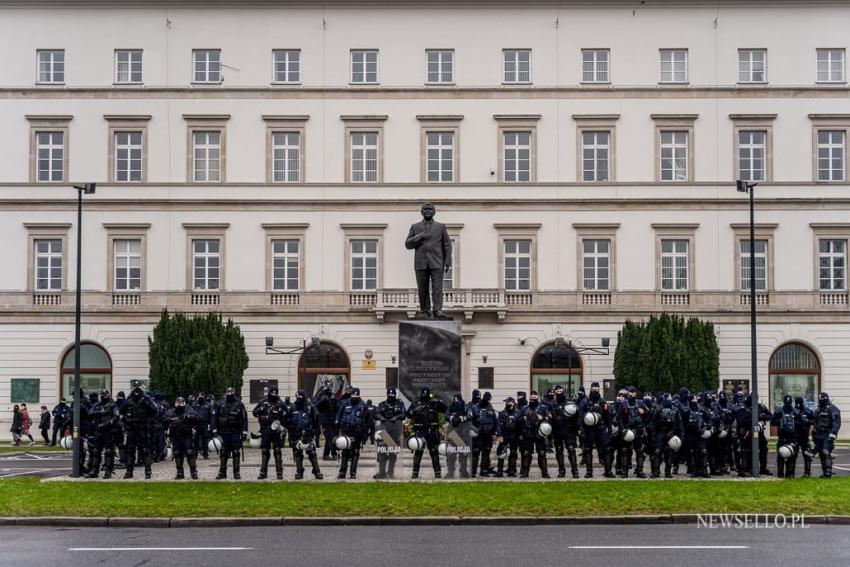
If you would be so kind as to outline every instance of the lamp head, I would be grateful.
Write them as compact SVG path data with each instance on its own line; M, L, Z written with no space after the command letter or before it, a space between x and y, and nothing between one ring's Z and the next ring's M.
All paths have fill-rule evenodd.
M84 194L94 194L96 189L96 183L86 183L82 184L73 185L75 189L83 191Z
M268 347L272 347L274 344L274 338L270 336L266 336L265 339L265 345Z

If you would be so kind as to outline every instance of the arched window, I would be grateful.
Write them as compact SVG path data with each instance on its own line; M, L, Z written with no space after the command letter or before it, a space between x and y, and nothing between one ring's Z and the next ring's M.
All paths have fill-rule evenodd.
M340 396L345 387L350 383L350 376L351 370L348 356L343 348L333 343L322 341L318 348L308 347L299 358L298 369L298 389L303 389L313 398L322 387L325 380L333 381L335 393Z
M775 409L782 405L783 398L786 394L795 397L802 397L809 401L815 402L820 389L820 365L817 357L811 349L801 343L788 343L778 348L770 358L769 369L770 408Z
M94 391L98 393L104 389L112 390L112 364L108 353L98 345L91 343L83 343L79 346L81 351L80 362L80 371L81 387L85 396ZM63 357L60 374L60 394L70 401L73 397L72 392L74 379L75 349L73 344Z
M560 340L543 345L533 356L531 367L531 389L537 391L542 395L551 387L558 385L563 385L568 396L576 392L582 381L582 363L579 354L572 348Z

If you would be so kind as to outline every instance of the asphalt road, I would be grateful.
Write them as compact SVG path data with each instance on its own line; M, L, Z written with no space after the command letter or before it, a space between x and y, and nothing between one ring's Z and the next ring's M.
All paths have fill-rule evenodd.
M652 525L648 526L340 527L176 528L164 529L112 528L78 528L68 529L17 527L0 529L0 565L87 565L106 564L111 566L200 565L207 567L249 565L372 567L381 563L407 567L462 566L570 565L635 564L657 567L716 567L722 565L770 566L794 564L850 565L850 526L812 526L806 529L713 529L675 525Z

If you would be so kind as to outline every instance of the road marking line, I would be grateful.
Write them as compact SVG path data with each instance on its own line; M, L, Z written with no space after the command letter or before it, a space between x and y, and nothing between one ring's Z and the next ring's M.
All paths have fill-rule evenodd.
M630 545L617 545L613 546L570 546L569 549L602 550L618 550L639 549L643 550L654 549L664 550L679 549L690 549L694 550L701 549L749 549L749 546L735 545L700 546L696 545L650 546Z
M67 551L237 551L252 550L255 548L249 547L71 547Z
M8 478L12 477L32 474L36 474L40 471L37 469L32 469L21 472L11 473L0 473L0 478Z

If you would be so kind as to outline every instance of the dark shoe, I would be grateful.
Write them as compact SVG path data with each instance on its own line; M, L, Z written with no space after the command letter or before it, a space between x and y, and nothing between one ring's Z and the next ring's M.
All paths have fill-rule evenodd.
M674 475L671 473L665 473L665 478L671 479L669 478L674 478Z
M313 473L316 480L321 480L324 478L322 473L320 472Z
M150 480L152 475L148 472L145 473L145 478L146 480Z
M303 479L303 472L296 472L294 476L295 481L296 480L300 480Z
M133 477L133 471L131 470L126 470L122 478L125 479L132 479Z
M440 479L442 477L441 472L442 471L435 471L434 476L436 479Z
M338 480L342 480L346 478L345 472L340 472L339 474L338 472L337 478Z
M111 479L112 477L112 472L110 471L105 472L103 479Z
M258 474L258 480L264 480L267 478L267 474L262 472Z
M636 477L641 479L645 479L646 477L646 475L643 471L636 473Z

